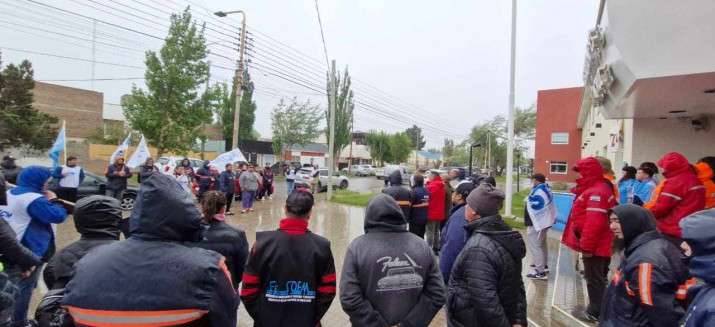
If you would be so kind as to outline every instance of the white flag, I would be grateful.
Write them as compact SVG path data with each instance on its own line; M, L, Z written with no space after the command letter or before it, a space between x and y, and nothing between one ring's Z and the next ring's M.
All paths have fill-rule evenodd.
M110 158L110 164L114 164L115 158L119 157L123 157L131 142L130 139L132 134L128 134L124 141L122 143L115 151Z
M229 152L222 154L208 164L215 167L216 167L219 172L224 172L226 164L232 164L239 161L247 161L240 149L237 148Z
M151 156L150 152L145 140L143 134L140 142L136 150L132 155L132 156L127 163L128 168L135 168L142 164L144 164L148 158L152 157Z

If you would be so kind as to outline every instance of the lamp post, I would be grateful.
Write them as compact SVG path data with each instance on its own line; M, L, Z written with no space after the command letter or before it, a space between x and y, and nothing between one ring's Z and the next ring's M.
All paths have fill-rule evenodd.
M520 190L520 156L521 155L517 154L517 188L516 186L517 194Z
M480 143L475 143L470 145L469 154L469 176L472 176L473 156L473 148L480 147L483 145Z
M245 46L246 24L246 15L244 11L240 10L225 12L221 11L215 12L215 15L219 17L225 17L230 14L239 13L243 16L241 32L239 55L238 68L236 79L235 111L232 141L233 144L232 149L234 148L233 146L238 147L239 123L240 111L240 107L243 77L243 72L244 68L243 63Z

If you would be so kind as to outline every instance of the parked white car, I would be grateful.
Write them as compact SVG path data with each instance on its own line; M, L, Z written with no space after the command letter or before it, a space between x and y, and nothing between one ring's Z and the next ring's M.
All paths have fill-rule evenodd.
M376 168L371 165L362 165L360 166L364 169L363 170L370 173L370 175L375 176L376 174Z
M172 156L168 157L161 157L156 160L155 164L158 168L162 174L169 175L173 175L175 168L180 165L184 157L179 157ZM203 164L203 160L195 158L188 158L191 164L195 171L199 169Z
M347 174L351 173L357 176L369 176L374 175L374 170L368 165L353 165L349 167L347 167L342 169L342 173L347 175Z
M304 187L309 189L312 178L310 175L313 170L310 168L303 168L297 172L296 175L295 187L297 188ZM333 178L332 180L333 184L333 188L345 189L349 186L349 181L347 177L341 175L337 172L334 172ZM319 168L319 178L318 191L327 190L328 180L328 168Z

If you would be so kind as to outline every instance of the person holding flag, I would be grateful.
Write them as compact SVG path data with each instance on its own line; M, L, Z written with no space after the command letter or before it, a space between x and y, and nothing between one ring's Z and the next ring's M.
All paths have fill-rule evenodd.
M71 156L66 159L66 165L57 166L53 169L53 173L52 175L57 184L55 192L60 199L75 203L77 200L77 187L83 182L85 175L82 167L77 165L77 157Z
M159 171L154 164L154 159L152 158L144 136L143 135L136 150L132 155L128 162L127 161L127 166L132 169L139 167L138 176L138 182L140 184L152 175L159 172Z
M525 199L525 224L527 227L527 243L529 247L532 258L531 268L533 268L533 272L527 274L526 278L542 280L548 279L548 255L547 236L548 230L555 222L557 213L551 190L546 182L546 176L540 173L536 173L531 178L533 186L530 193Z
M113 164L110 164L107 168L105 175L107 177L106 196L115 198L121 202L124 192L127 187L127 180L132 177L131 171L124 163L124 157L116 157Z

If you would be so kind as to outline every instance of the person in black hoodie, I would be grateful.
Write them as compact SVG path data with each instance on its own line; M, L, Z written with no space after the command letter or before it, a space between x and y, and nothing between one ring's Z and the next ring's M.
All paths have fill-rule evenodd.
M206 160L203 164L202 168L198 169L195 175L199 185L199 190L197 196L200 202L203 197L203 194L210 189L215 180L214 176L209 165L210 161Z
M226 215L234 215L231 211L231 206L233 201L235 197L236 190L236 186L235 182L237 177L233 171L233 165L229 163L225 165L225 171L221 172L219 176L219 190L225 193L226 201Z
M17 184L17 179L19 175L23 168L23 167L16 165L16 158L10 155L3 156L3 161L0 165L0 168L2 168L5 178L8 183Z
M154 159L152 158L147 158L144 164L140 165L137 170L139 170L137 180L138 178L138 183L140 184L152 175L159 172L155 165L154 164Z
M504 193L487 184L482 184L471 192L467 198L467 205L465 209L465 217L468 222L466 228L469 239L464 248L456 258L450 277L448 289L447 318L449 326L527 326L526 310L527 306L525 291L522 275L522 261L526 253L525 243L520 233L510 228L498 214L505 198Z
M600 326L677 326L685 311L687 285L696 283L690 276L687 266L681 261L679 249L663 237L656 228L657 224L650 211L635 204L626 204L613 207L609 212L610 226L615 235L613 252L624 250L624 257L606 290L599 319Z
M182 159L180 166L184 167L184 174L186 174L192 181L195 177L195 171L192 165L191 166L191 161L186 157Z
M428 326L434 317L446 301L444 287L437 260L429 246L423 240L407 231L405 217L394 199L384 194L378 194L370 200L367 206L365 218L365 235L356 238L349 246L345 258L340 283L340 297L342 308L349 315L352 326Z
M680 326L688 327L715 326L715 232L715 208L695 213L681 220L680 225L685 243L680 246L689 254L688 266L692 275L701 281L686 292L688 298L692 301Z
M80 199L77 203L73 213L75 228L81 236L79 240L66 247L55 254L43 271L43 279L49 290L63 288L69 280L72 271L77 262L93 249L100 246L118 242L120 233L119 222L122 217L122 211L119 201L113 198L99 195L94 195Z
M248 254L248 245L245 233L243 230L232 226L225 222L226 219L225 214L227 206L227 199L224 193L216 191L210 191L205 193L200 206L204 219L210 226L203 241L196 243L192 243L191 246L198 247L214 251L223 255L226 259L225 263L231 274L234 289L237 289L242 279L244 268Z
M320 326L320 321L328 310L335 296L336 290L336 276L333 257L329 240L314 234L307 228L314 203L314 198L310 191L304 188L294 190L286 201L285 211L287 218L281 220L279 230L258 232L246 265L240 297L248 313L254 320L254 326L288 326L309 327Z
M190 196L173 177L161 174L154 174L145 181L139 192L131 217L131 235L129 239L96 248L78 262L71 279L67 285L62 303L69 311L75 321L81 326L128 325L137 323L137 316L146 326L235 326L237 298L224 257L214 251L186 246L184 242L198 242L203 239L208 227Z
M413 176L413 183L411 193L411 209L408 216L406 217L409 224L408 227L409 231L420 238L424 239L426 229L426 225L428 221L428 212L430 200L430 193L424 186L424 177L418 174Z
M403 188L402 180L402 176L399 170L396 170L391 173L389 177L390 187L384 188L381 192L388 195L394 199L400 207L402 211L406 220L410 216L410 212L412 205L411 199L412 197L411 191L404 187Z

